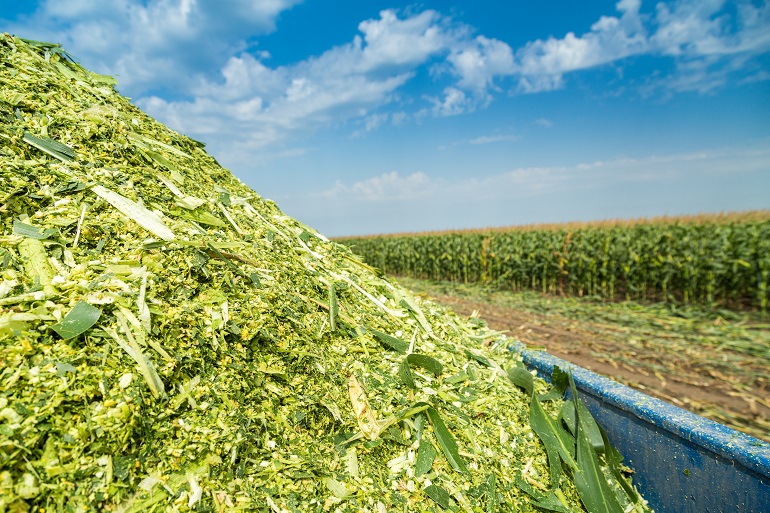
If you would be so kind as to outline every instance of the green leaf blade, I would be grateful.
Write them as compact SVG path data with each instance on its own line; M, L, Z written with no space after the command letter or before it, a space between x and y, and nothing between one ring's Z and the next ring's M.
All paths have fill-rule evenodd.
M574 442L570 441L566 433L560 432L558 428L553 421L544 410L537 398L533 393L530 408L530 423L533 430L538 436L542 442L546 450L547 457L549 464L552 484L557 485L562 473L561 469L560 458L569 466L574 470L578 470L578 465L574 457Z
M431 471L437 452L433 444L426 440L422 440L419 445L415 468L414 476L417 477L426 474Z
M60 322L50 327L65 340L75 338L88 330L97 322L101 315L101 310L93 306L82 300L80 300L65 316Z
M367 329L376 336L379 340L384 345L400 353L406 353L409 347L409 344L397 338L379 331L373 328Z
M513 384L525 391L527 395L531 396L534 389L534 379L531 373L522 367L513 367L507 371L508 377Z
M443 488L432 484L427 487L423 490L425 493L427 495L443 509L449 509L450 505L450 497L448 492Z
M598 457L581 425L579 423L577 441L577 460L580 470L575 473L575 484L581 499L589 512L600 513L623 513L624 511L603 472Z
M467 466L459 453L458 447L454 438L446 426L435 408L429 407L426 412L429 419L433 427L438 443L453 469L464 474L468 472Z
M53 229L43 229L22 222L18 220L13 220L13 232L19 235L33 239L40 240L45 240L57 234L57 231Z
M443 365L437 360L429 356L416 353L413 353L406 356L399 367L398 375L406 386L412 389L416 389L416 385L410 367L412 365L420 367L430 372L436 377L440 376L443 371Z
M23 134L23 140L32 146L64 162L70 162L74 160L74 150L70 147L46 137L38 137L26 132Z

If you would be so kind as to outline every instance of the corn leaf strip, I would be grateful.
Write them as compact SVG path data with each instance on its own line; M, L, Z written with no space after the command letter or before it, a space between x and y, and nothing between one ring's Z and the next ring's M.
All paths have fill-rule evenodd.
M624 509L620 504L615 494L609 484L603 472L597 455L584 429L584 424L579 415L578 420L577 453L577 460L580 470L575 472L575 485L582 500L588 511L599 513L623 513Z
M437 452L433 444L426 440L420 440L415 466L414 476L418 477L431 471Z
M562 406L559 413L558 417L558 421L562 422L567 428L572 435L572 436L576 436L577 430L577 419L575 407L573 401L565 401Z
M535 502L534 505L541 508L561 513L572 513L572 510L569 509L562 503L554 492L549 491L547 494Z
M623 457L615 447L611 445L604 430L600 428L605 444L605 458L608 465L618 483L619 483L625 492L629 500L634 503L638 503L640 500L640 496L623 475L620 467L623 461Z
M486 367L493 367L489 359L482 355L474 353L468 350L464 350L467 357L474 360L482 365Z
M572 375L570 375L569 380L577 417L577 461L579 470L574 473L575 484L582 501L589 511L600 513L621 513L625 510L621 505L614 491L608 482L600 463L596 448L596 441L591 439L597 435L602 444L601 450L604 451L604 440L594 419L580 400Z
M332 332L336 332L336 321L338 314L338 304L337 300L335 286L333 282L329 287L329 318L330 328Z
M415 390L416 386L410 369L410 365L418 366L430 372L435 376L441 375L443 368L442 364L433 358L425 355L413 353L405 357L399 367L398 374L404 384L410 388Z
M434 335L433 330L424 315L422 311L419 307L414 301L407 297L404 297L400 302L401 306L413 313L416 319L426 332L431 335Z
M202 206L208 202L203 199L187 195L181 192L172 181L164 177L162 174L159 173L155 176L178 198L174 201L178 205L189 210L194 210Z
M47 295L51 295L55 293L55 289L51 284L54 276L54 272L48 260L48 256L45 247L41 241L33 238L25 238L18 245L19 254L22 260L25 270L29 276L38 281Z
M437 440L442 450L453 469L459 472L467 473L467 467L464 461L459 454L458 447L454 438L446 426L435 408L430 407L425 411L431 423Z
M554 422L543 409L535 394L533 394L531 399L530 410L530 423L533 430L542 441L546 451L550 469L551 481L554 486L558 485L559 480L561 476L561 467L560 458L567 463L570 468L577 471L577 463L574 457L574 442L570 440L566 434Z
M198 208L194 210L190 210L185 207L185 209L171 209L167 212L171 215L206 225L218 227L227 227L226 223L204 208Z
M545 491L537 489L524 479L521 473L515 473L514 482L517 487L529 495L534 500L533 504L538 507L550 511L554 511L560 513L573 513L573 511L566 506L563 501L559 499L558 494L563 497L563 493L560 489Z
M373 334L386 346L400 353L406 353L410 345L399 339L379 331L373 328L367 328Z
M551 382L552 388L547 393L540 396L539 398L541 401L556 400L561 400L563 396L569 381L569 375L557 366L555 366L551 376Z
M100 185L95 185L91 190L118 210L154 235L166 241L171 241L175 239L173 231L166 226L160 217L143 206L123 196Z
M508 370L507 373L508 377L513 384L521 388L530 396L533 394L534 386L534 379L531 373L526 370L525 368L517 366Z
M495 513L499 500L496 490L496 478L494 473L490 473L486 481L486 492L487 504L486 513Z
M604 440L602 436L598 425L589 412L579 399L577 389L571 374L569 377L570 384L574 397L573 401L576 411L576 416L578 420L578 429L584 431L586 438L597 453L604 453L605 449Z
M56 229L45 229L36 227L14 219L13 224L13 232L19 235L30 238L40 240L45 240L57 234Z
M450 497L448 492L443 488L436 485L431 484L423 490L427 496L435 502L443 509L450 509Z
M349 495L350 492L346 488L345 484L330 477L323 478L323 482L330 492L336 497L342 499Z
M74 338L85 332L89 329L97 322L101 315L101 311L95 307L82 300L80 300L64 317L60 322L50 327L63 338L61 339L68 340Z
M37 137L25 131L23 138L23 140L32 146L56 158L65 162L70 162L74 160L74 150L71 148L63 144L46 137Z

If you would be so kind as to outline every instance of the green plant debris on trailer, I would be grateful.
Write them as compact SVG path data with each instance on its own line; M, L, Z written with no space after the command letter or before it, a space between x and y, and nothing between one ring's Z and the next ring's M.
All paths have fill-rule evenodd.
M597 441L596 430L578 404L557 399L542 380L534 380L528 394L513 383L505 370L521 366L508 350L509 340L478 322L465 320L389 282L347 249L286 215L219 166L197 142L172 131L145 115L114 90L114 80L80 68L58 45L25 40L5 34L0 37L0 360L0 512L75 511L370 511L647 511L614 451Z
M766 313L770 296L770 220L767 215L699 218L627 225L567 226L542 229L347 238L338 240L351 247L370 264L391 275L468 283L481 281L511 290L534 290L543 292L617 299L664 301L750 307Z

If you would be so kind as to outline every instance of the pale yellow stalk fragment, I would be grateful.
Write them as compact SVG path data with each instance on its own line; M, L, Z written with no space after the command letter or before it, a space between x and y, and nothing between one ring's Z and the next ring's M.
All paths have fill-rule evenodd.
M379 435L380 431L380 427L378 423L374 412L368 402L364 388L357 378L353 375L351 375L348 382L348 390L354 413L357 419L360 430L365 436L371 440L375 440Z
M91 189L94 193L106 201L118 210L154 235L166 241L171 241L175 239L174 232L164 224L160 216L149 210L143 206L123 196L100 185L95 185Z
M21 257L24 263L24 267L29 276L37 278L46 296L50 296L55 294L55 289L52 284L54 276L54 272L49 262L47 252L41 240L29 238L24 238L19 244L18 249Z

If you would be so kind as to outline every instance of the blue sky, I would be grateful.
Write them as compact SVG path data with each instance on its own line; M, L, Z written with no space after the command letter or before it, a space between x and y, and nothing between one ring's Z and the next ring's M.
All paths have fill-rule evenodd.
M0 0L0 30L24 37L59 42L87 68L117 76L119 90L147 112L182 133L206 142L208 151L259 194L276 201L285 212L331 236L770 208L770 7L766 1L675 0L665 1L459 1L181 0Z

